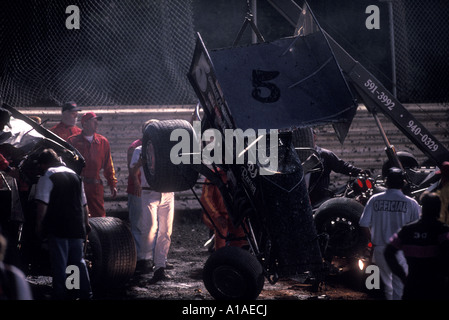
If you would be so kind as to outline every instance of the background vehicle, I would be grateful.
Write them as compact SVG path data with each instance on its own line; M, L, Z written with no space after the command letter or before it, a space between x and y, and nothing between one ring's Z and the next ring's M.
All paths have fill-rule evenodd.
M20 180L8 179L2 175L2 187L0 191L0 200L2 207L0 223L2 228L8 239L8 248L6 260L20 267L26 274L39 275L50 275L50 265L45 239L42 243L35 237L33 193L33 185L37 183L40 174L35 161L37 157L44 148L53 148L65 163L76 172L80 173L84 165L84 159L78 151L65 141L38 124L9 105L3 104L3 108L11 112L12 116L11 120L12 130L3 134L4 138L0 142L0 149L5 157L10 161L11 165L18 167L20 171ZM86 260L94 289L123 286L134 273L136 262L136 251L133 238L125 222L117 218L111 217L103 218L89 218L92 230L86 243Z

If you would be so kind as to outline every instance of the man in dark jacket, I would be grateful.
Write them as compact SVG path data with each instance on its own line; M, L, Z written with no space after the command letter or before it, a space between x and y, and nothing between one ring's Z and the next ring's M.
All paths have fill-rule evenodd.
M361 173L368 173L364 170L354 166L335 155L332 151L316 146L314 147L319 156L322 166L322 170L311 174L309 182L309 195L312 205L319 203L331 197L331 192L329 191L330 177L331 172L334 172L343 174L356 176Z
M403 300L420 300L449 299L448 289L449 263L449 226L438 220L439 216L441 203L438 194L426 192L421 196L422 210L420 219L414 222L408 224L401 228L398 233L394 234L384 252L385 258L393 273L397 275L404 283ZM408 265L408 276L399 264L396 257L398 250L403 251Z
M66 297L66 289L79 289L79 299L90 299L92 295L87 268L83 256L83 243L89 230L88 216L86 206L86 199L81 177L61 163L56 153L51 149L46 149L38 156L38 163L44 173L40 178L36 186L36 232L41 238L47 236L53 275L53 291L56 299L62 299ZM67 282L67 266L71 266L70 272L79 277L69 288Z
M329 189L331 172L339 173L347 175L357 176L359 174L366 174L370 175L370 171L359 168L354 166L348 162L341 159L332 151L319 147L316 143L316 132L312 128L313 145L321 163L321 170L311 174L308 183L309 196L312 206L320 203L332 197L332 193Z

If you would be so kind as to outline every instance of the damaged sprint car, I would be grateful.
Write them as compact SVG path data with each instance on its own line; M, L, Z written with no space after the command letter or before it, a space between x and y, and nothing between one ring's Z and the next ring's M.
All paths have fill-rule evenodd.
M11 114L11 129L7 128L0 136L0 151L9 161L11 166L18 168L20 175L19 180L4 176L1 172L0 193L0 201L2 208L0 218L1 229L8 239L8 245L5 262L16 265L27 275L49 276L51 273L49 256L46 241L38 239L35 234L35 206L33 198L33 190L41 174L36 163L37 156L46 148L52 148L60 157L65 164L79 174L84 166L84 157L70 144L9 105L3 103L2 108L8 110ZM113 287L123 287L134 273L136 264L136 251L133 237L126 223L118 218L112 217L97 218L93 217L88 219L92 229L86 240L85 247L85 258L88 268L93 289L102 290Z

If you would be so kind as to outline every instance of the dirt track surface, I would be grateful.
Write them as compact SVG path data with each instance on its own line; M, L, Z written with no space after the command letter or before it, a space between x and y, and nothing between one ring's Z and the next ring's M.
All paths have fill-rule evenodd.
M203 244L208 240L209 230L200 222L179 219L175 220L171 247L168 258L169 262L174 265L174 269L166 271L172 278L153 284L147 284L152 277L152 273L133 277L124 288L105 292L94 292L94 299L99 300L214 300L205 288L202 279L202 270L205 262L210 254ZM330 277L319 290L314 292L310 285L297 281L287 279L281 280L271 285L266 279L264 287L257 300L372 300L373 296L361 290L355 285L353 279L343 275ZM36 300L48 300L51 292L51 277L29 277Z

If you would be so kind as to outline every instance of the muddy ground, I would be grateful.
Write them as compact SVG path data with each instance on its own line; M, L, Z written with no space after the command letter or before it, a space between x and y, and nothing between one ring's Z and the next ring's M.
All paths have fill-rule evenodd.
M133 277L124 288L117 290L109 290L105 292L94 292L95 299L100 300L214 300L206 290L202 281L202 270L205 262L210 254L203 244L209 239L209 230L196 218L185 216L175 219L171 247L168 258L169 262L174 265L174 269L166 271L172 278L152 285L147 283L152 278L152 273ZM377 294L363 289L364 281L359 277L355 277L353 272L343 272L339 274L330 276L317 291L312 290L312 287L301 279L294 280L284 279L280 280L275 284L271 284L266 280L263 290L257 300L371 300L378 299ZM51 277L27 277L32 286L35 300L48 300L51 290Z

